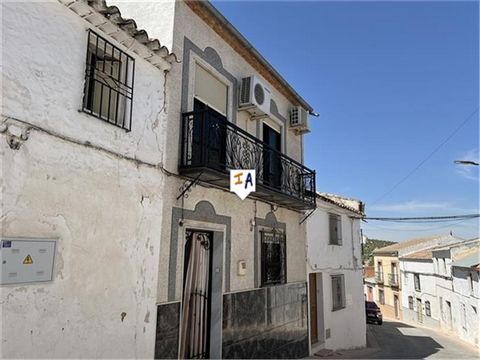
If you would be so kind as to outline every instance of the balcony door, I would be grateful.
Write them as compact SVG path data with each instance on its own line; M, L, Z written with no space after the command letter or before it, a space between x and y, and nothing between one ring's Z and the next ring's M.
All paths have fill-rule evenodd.
M263 142L269 146L264 146L263 182L264 184L280 189L281 187L282 166L280 157L281 151L281 134L273 129L269 126L267 124L263 124Z
M206 166L221 171L226 171L226 120L225 116L208 106L200 100L196 98L194 100L194 112L195 112L193 125L192 148L192 163L201 166Z

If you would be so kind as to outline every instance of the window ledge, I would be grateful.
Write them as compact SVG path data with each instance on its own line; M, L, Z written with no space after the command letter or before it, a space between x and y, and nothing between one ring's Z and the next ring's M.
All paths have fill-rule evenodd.
M343 307L332 308L332 312L335 312L346 308L346 306L341 306Z

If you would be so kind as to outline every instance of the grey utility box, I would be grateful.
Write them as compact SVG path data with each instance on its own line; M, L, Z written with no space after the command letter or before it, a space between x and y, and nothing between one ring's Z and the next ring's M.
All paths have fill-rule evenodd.
M56 240L11 239L5 238L0 242L1 285L25 283L42 282L51 281L53 278L53 274Z

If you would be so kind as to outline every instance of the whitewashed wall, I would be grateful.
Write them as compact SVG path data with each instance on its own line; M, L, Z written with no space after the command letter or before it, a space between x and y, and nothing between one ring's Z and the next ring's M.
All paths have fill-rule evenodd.
M107 357L152 358L154 352L158 266L162 210L163 178L159 170L143 163L161 164L164 151L163 115L164 73L136 56L132 132L127 132L79 111L82 102L88 23L58 2L8 2L2 4L3 57L2 80L3 101L2 122L6 116L27 122L46 131L31 130L28 138L17 151L6 145L5 133L0 136L3 171L2 237L57 238L57 248L53 282L2 286L0 290L2 317L2 357L62 358L76 357L98 358ZM132 162L123 157L135 157L138 161ZM9 120L8 124L16 124L17 120Z
M165 9L164 2L148 2L149 6L140 8L136 3L112 1L122 7L122 13L134 15L136 20L148 29L151 36L160 38L164 24L170 24L170 17L174 14L172 51L183 61L184 40L185 36L203 51L208 47L214 49L220 58L224 69L239 81L243 77L258 73L219 36L182 2L176 2L173 8L170 1ZM196 186L189 195L184 204L185 209L192 210L199 201L206 200L212 204L218 215L232 216L232 231L230 271L230 291L250 290L255 287L255 277L260 275L254 273L254 235L250 222L256 217L264 218L271 209L270 205L260 201L255 202L248 199L242 202L233 194L226 191ZM183 63L174 64L167 78L167 102L168 124L167 151L164 161L165 167L173 173L178 173L179 155ZM287 232L287 282L306 282L305 261L305 225L298 224L303 216L297 212L279 208L275 213L277 220L286 224ZM161 252L162 259L160 263L158 289L158 302L163 303L168 300L167 291L172 220L171 216L164 216L163 221ZM257 123L251 120L245 111L239 112L232 107L232 100L233 89L229 89L229 120L236 112L236 124L256 136ZM175 200L184 181L170 176L166 187L175 195L164 202L164 214L170 214L173 207L182 207L181 200ZM292 131L287 131L286 148L287 155L302 162L303 146L301 136L295 136ZM270 84L270 90L281 114L288 119L291 104ZM181 289L181 272L183 253L178 254L176 288ZM247 260L247 275L237 276L238 260ZM176 300L180 299L180 294L177 290ZM190 92L187 96L191 99L194 95ZM179 249L183 249L183 244L179 243Z
M366 334L365 301L363 287L363 278L361 260L361 245L360 220L351 218L352 214L345 210L317 199L317 210L307 219L307 273L321 273L323 281L322 295L323 303L324 329L319 329L319 332L330 329L331 337L325 340L325 349L343 349L361 347L366 345ZM332 292L331 275L344 274L346 307L332 312ZM341 215L342 233L342 245L329 245L329 212Z
M422 307L421 311L423 315L423 325L433 327L438 326L439 316L439 306L438 299L436 295L436 278L434 274L433 264L433 260L410 260L400 258L400 266L402 281L401 301L403 314L403 320L412 323L418 323L417 312L417 298L422 299ZM420 278L420 291L415 291L414 273L418 273ZM430 310L431 316L426 316L425 304L426 300L430 302ZM409 309L409 303L408 298L410 295L413 299L413 310Z

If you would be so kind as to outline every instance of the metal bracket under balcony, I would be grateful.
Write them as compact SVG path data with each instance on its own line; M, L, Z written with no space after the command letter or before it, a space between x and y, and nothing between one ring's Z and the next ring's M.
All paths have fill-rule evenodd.
M229 189L229 169L256 169L256 191L249 196L297 210L305 210L315 208L316 204L315 179L315 171L309 169L300 163L277 151L239 127L233 124L212 109L207 109L200 111L184 113L182 117L182 150L179 170L181 174L193 177L199 176L200 181L209 183Z

